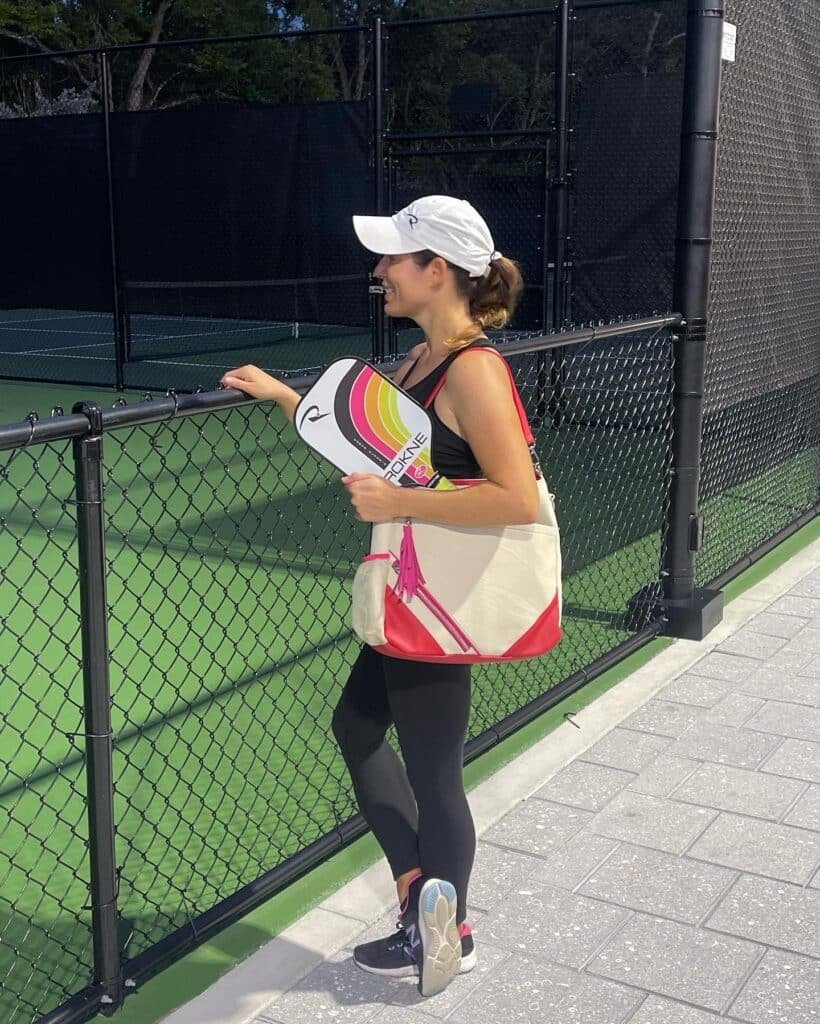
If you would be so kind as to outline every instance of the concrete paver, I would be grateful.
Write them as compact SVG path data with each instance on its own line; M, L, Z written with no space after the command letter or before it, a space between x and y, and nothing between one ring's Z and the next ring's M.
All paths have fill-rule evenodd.
M435 1020L472 1024L714 1024L724 1018L748 1024L817 1024L820 995L820 549L817 541L731 605L713 640L678 642L575 717L580 729L560 729L470 795L482 821L468 905L479 965L431 1000L418 996L415 979L384 980L357 970L350 957L354 945L395 929L390 878L365 873L373 893L354 928L358 900L338 894L323 904L328 936L323 961L305 968L249 1016L246 997L236 1015L208 1016L208 993L167 1017L167 1024L428 1024ZM515 778L527 791L510 792L505 806L491 799ZM232 974L247 981L242 965L215 986L230 986ZM536 757L552 766L538 775ZM222 988L214 1006L229 1002Z

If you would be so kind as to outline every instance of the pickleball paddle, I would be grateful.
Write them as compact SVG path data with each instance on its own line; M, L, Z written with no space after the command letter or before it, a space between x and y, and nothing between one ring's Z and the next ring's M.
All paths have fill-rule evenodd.
M373 473L403 486L419 486L434 489L454 489L455 485L434 470L431 455L432 422L425 409L391 380L366 361L346 356L331 363L301 399L295 411L293 422L299 436L312 448L344 473L361 472Z

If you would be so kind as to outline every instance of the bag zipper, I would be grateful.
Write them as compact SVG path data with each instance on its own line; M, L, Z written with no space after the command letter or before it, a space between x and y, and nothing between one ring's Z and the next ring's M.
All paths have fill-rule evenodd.
M470 650L479 653L477 648L467 636L455 620L440 603L426 586L418 582L415 587L415 594L424 606L428 609L447 631L465 653ZM399 569L399 561L394 554L390 552L393 558L392 568L398 575ZM398 588L398 583L393 589L395 594Z

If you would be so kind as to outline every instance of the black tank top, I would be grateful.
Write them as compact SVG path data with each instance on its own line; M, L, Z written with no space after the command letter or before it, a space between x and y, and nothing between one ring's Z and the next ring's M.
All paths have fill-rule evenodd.
M433 465L437 472L452 480L482 478L484 474L467 442L446 425L435 412L434 403L427 410L432 422L432 440L431 453ZM429 374L412 386L403 390L423 406L451 364L463 352L472 347L491 347L487 339L482 338L468 344L448 355L444 361ZM418 361L417 357L399 383L399 387L409 377Z

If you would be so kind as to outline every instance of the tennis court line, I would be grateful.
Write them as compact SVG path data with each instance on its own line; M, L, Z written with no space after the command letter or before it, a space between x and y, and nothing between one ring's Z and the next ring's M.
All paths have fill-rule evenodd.
M292 328L290 324L268 324L250 328L243 326L236 327L219 325L212 331L187 334L154 335L137 333L131 336L136 339L149 340L155 342L174 340L184 340L210 337L221 332L231 331L243 334L250 334L265 330L271 331L283 327Z
M183 366L216 370L221 369L228 369L235 368L235 362L226 365L220 364L202 364L190 362L184 362L178 361L172 358L166 359L157 359L151 360L141 359L137 361L141 364L150 364L164 366Z
M251 321L246 321L235 319L230 320L215 316L211 317L205 316L192 316L184 314L175 315L159 313L154 314L148 313L132 313L130 318L147 321L154 320L165 320L174 323L181 321L210 323L219 322L225 325L235 324L241 326ZM261 326L290 326L293 321L255 321Z
M103 354L96 356L85 356L72 354L73 346L58 350L49 350L15 351L9 352L0 350L0 357L7 356L18 357L22 355L36 354L43 358L58 358L78 360L111 362L115 358L113 353ZM169 358L162 360L158 359L152 360L142 359L138 361L140 365L153 364L166 367L173 366L182 366L199 369L206 369L216 371L236 368L237 361L225 364L202 364L190 362L183 362ZM317 372L322 368L317 366L293 369L278 367L259 367L272 372L300 375Z
M22 352L18 351L0 351L0 356L11 356L18 357L21 355L38 354L43 358L55 358L74 359L95 361L104 360L111 361L115 358L113 353L107 356L102 354L98 356L90 356L70 355L71 348L58 350L26 351ZM100 385L89 385L95 387Z
M109 337L113 337L113 330L101 331L74 329L70 329L50 328L46 333L50 334L59 333L65 333L77 335L87 335L91 334ZM40 334L45 333L41 330L36 328L27 328L15 328L15 333L35 333ZM0 332L2 334L3 322L0 322Z
M111 317L112 313L108 313L89 311L80 311L73 314L69 313L44 317L29 317L18 320L4 320L0 319L0 330L5 326L19 324L41 323L53 320L63 320L80 319L86 317L94 317L98 318Z
M56 348L45 348L37 350L24 350L14 353L18 355L39 354L48 354L65 351L72 351L79 349L93 347L98 348L102 347L111 348L113 345L113 338L110 338L108 345L104 342L91 343L79 345L69 345ZM13 354L4 352L3 354Z

